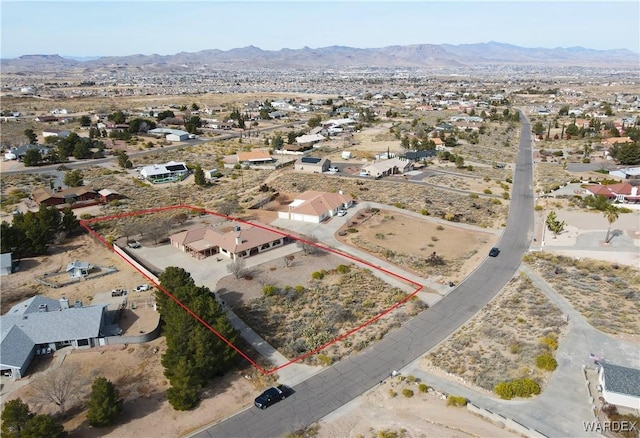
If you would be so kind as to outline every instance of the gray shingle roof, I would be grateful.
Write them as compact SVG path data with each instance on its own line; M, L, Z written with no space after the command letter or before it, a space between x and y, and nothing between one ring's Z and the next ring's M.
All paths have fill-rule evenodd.
M640 397L640 370L606 363L602 363L604 378L605 390L612 392L638 397Z
M97 338L101 336L101 330L104 306L89 306L77 308L73 307L66 309L61 308L59 301L40 296L35 296L13 307L6 315L0 316L0 345L1 357L0 361L3 366L22 368L36 344L44 344L81 339ZM40 311L45 304L47 311Z

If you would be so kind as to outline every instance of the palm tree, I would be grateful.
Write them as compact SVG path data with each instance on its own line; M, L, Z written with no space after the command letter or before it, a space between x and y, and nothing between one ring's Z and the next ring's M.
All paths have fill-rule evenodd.
M610 236L611 227L614 222L618 219L620 211L619 208L611 204L603 213L609 224L605 240L605 243L609 243L613 236Z

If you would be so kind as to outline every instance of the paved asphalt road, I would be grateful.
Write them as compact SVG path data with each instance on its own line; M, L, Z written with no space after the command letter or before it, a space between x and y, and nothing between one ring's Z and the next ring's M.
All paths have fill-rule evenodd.
M272 437L281 436L313 423L357 397L388 377L392 370L399 370L425 353L467 321L498 293L516 272L533 236L533 206L531 133L529 121L523 119L520 140L520 147L514 180L508 224L499 244L501 252L497 258L490 257L450 294L430 308L408 321L400 328L361 352L341 361L294 387L295 393L287 399L264 410L250 408L197 434L198 438L211 437Z

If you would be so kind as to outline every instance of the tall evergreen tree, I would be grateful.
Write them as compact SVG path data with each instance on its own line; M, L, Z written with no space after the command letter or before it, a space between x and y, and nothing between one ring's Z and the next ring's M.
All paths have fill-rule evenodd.
M171 383L171 388L168 392L168 398L174 409L192 409L199 400L199 390L215 377L224 373L232 366L237 358L237 352L230 347L204 324L201 320L233 344L237 338L237 334L229 322L228 318L207 287L197 287L189 273L182 268L168 267L159 277L162 288L168 291L177 300L193 312L200 320L196 319L184 308L160 290L157 293L158 308L165 326L167 349L161 360L165 370L165 375Z
M195 184L199 186L203 186L206 185L206 180L204 172L201 166L197 165L194 172L194 180Z
M1 414L2 425L1 428L2 436L8 438L20 438L24 429L29 421L34 415L30 410L27 404L19 398L6 402Z
M62 438L67 436L63 426L57 422L55 420L50 414L37 414L27 424L21 436L23 438Z
M119 397L119 392L112 382L103 377L97 377L92 384L92 390L88 406L87 418L90 425L94 427L100 427L111 426L116 422L117 418L122 411L122 402Z

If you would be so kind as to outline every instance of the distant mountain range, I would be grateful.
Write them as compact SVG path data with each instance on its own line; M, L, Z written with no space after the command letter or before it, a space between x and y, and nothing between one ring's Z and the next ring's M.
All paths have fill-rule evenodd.
M182 52L172 55L138 55L107 57L66 58L58 55L26 55L18 58L0 60L0 65L4 73L35 72L122 67L134 68L144 71L176 71L204 67L230 70L241 69L247 70L264 69L319 69L355 67L360 68L370 67L385 68L395 67L408 68L460 68L485 65L520 65L562 67L574 66L585 67L639 68L640 64L639 54L626 49L606 50L597 50L580 47L560 48L527 48L497 42L455 45L445 44L422 44L364 49L341 46L332 46L314 49L306 47L298 49L265 50L252 46L225 51L213 49L196 52Z

